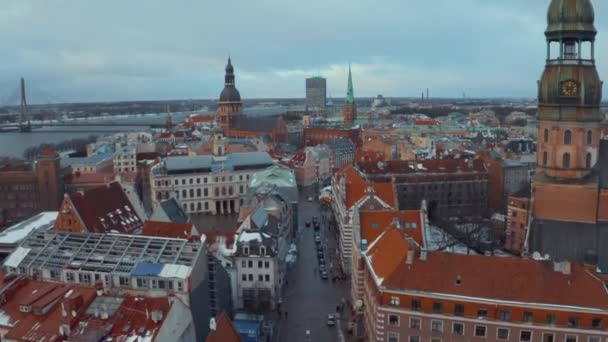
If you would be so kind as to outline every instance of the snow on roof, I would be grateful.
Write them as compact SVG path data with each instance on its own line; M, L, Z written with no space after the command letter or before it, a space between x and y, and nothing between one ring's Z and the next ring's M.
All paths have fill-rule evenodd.
M53 225L59 213L55 211L51 211L49 212L43 212L26 220L16 224L6 229L0 233L0 244L17 244L34 230L47 226L48 229Z
M16 268L21 262L29 253L32 250L29 248L24 248L20 246L19 245L15 251L8 256L4 262L4 267L9 267Z
M238 240L239 242L243 242L247 243L256 240L254 241L262 242L262 237L260 233L258 232L242 232Z
M159 274L160 277L169 278L176 278L187 279L190 273L190 267L182 265L172 264L165 264Z

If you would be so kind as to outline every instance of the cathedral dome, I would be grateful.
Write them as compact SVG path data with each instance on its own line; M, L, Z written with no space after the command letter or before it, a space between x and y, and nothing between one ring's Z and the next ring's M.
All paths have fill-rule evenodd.
M225 76L225 86L222 92L221 91L219 102L241 102L240 92L236 89L235 84L235 80L234 69L231 63L231 59L229 57L225 70L226 71Z
M220 102L240 102L241 100L240 94L238 90L233 86L226 85L220 95L219 103Z
M566 37L576 38L586 40L593 40L597 32L594 25L594 10L590 0L552 0L548 12L548 26L545 33L548 39L558 39Z

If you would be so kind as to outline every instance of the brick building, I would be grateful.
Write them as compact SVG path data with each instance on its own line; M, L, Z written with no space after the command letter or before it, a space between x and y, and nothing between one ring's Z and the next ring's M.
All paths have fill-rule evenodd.
M19 221L30 217L42 211L56 211L59 207L63 193L63 183L60 171L59 156L50 148L42 151L34 165L21 162L10 161L0 166L0 206L4 211L7 223Z
M520 254L525 251L525 242L528 230L529 222L530 205L529 192L527 197L525 194L518 194L508 197L507 215L507 219L505 233L505 249L515 253Z
M256 137L262 135L268 135L273 142L278 143L287 141L288 132L286 123L281 116L257 117L248 117L243 112L243 107L240 94L235 85L235 79L234 68L229 57L226 68L225 81L225 86L219 97L217 116L220 125L226 137Z
M337 139L349 139L356 147L361 146L361 128L356 128L348 127L341 125L316 125L314 126L309 126L304 128L303 135L304 142L306 146L313 146L325 144L330 140Z
M362 306L364 310L364 323L368 341L410 342L469 341L554 342L599 342L607 339L606 323L608 319L608 296L603 282L582 265L516 258L454 254L441 252L429 252L422 249L402 230L392 227L383 232L376 240L371 242L364 252L364 293Z
M602 139L605 134L606 123L600 108L602 88L595 62L595 39L597 32L594 25L594 12L590 0L567 1L563 0L552 0L548 13L548 26L545 32L548 47L559 45L557 57L550 53L556 49L548 49L545 69L539 83L538 106L538 139L537 170L533 184L533 220L531 224L529 238L529 251L549 255L557 260L569 260L596 264L604 271L608 269L608 141Z
M74 232L85 232L108 233L112 231L129 234L135 234L140 232L143 225L142 218L138 214L136 209L131 202L119 182L114 182L107 185L91 189L81 192L77 192L70 194L65 194L55 225L55 229L60 230Z
M430 218L454 216L479 216L486 212L487 200L488 173L482 161L470 159L435 159L419 161L407 161L391 160L379 163L359 163L358 166L361 171L369 180L393 182L400 210L418 210L422 201L426 199Z

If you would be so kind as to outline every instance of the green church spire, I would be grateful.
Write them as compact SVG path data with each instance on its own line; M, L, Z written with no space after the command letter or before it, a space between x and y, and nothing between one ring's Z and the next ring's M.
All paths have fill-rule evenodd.
M351 66L349 62L349 66L348 83L347 90L346 101L345 99L346 104L355 104L354 92L353 87L352 79Z

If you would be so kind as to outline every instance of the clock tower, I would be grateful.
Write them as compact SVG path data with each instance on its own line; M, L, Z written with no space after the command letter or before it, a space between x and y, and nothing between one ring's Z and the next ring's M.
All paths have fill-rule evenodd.
M532 214L527 241L528 251L551 255L552 259L596 263L608 268L608 164L606 159L608 141L603 140L604 118L600 110L602 83L597 72L595 60L595 40L597 32L594 25L594 11L590 0L551 0L547 16L548 24L545 32L547 48L546 65L538 85L538 121L537 170L533 181L532 204Z
M596 33L593 8L589 0L553 0L550 5L548 13L548 26L545 32L547 43L547 56L545 69L539 82L538 107L539 130L538 137L537 173L551 179L580 179L588 175L597 160L600 135L600 123L603 119L600 109L602 86L595 64L594 48Z

